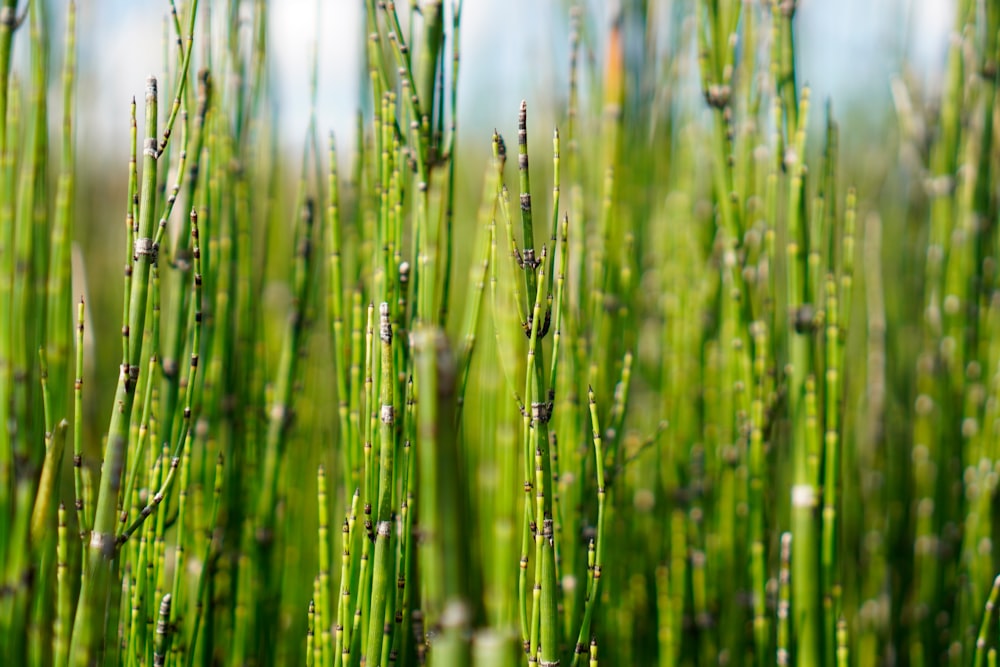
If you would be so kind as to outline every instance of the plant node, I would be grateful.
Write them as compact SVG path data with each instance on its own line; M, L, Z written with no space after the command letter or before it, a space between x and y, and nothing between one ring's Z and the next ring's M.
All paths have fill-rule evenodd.
M707 104L712 108L723 110L729 107L731 96L731 87L727 84L710 84L704 91L704 96Z

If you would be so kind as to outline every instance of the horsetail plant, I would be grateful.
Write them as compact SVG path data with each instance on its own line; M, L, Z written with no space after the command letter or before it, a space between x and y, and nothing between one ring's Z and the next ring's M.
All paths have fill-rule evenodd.
M995 549L1000 367L995 174L1000 167L996 114L1000 13L993 5L960 0L942 89L932 98L903 75L891 83L899 136L873 160L851 115L800 86L801 10L797 2L626 3L599 16L585 3L566 3L566 91L510 108L517 158L499 130L484 134L460 94L467 78L462 1L363 2L362 67L357 132L321 147L324 75L316 49L309 74L309 116L299 161L279 142L270 2L166 3L161 76L149 78L142 106L130 106L130 162L123 176L124 226L106 224L98 153L76 145L82 52L95 35L78 31L77 4L67 1L60 87L49 82L53 3L1 1L0 15L0 655L17 665L433 665L876 665L995 665L999 558ZM555 127L527 133L530 118L554 108Z

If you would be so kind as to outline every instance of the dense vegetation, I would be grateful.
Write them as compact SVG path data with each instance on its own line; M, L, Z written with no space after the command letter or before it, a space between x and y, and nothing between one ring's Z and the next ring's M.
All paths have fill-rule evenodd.
M131 108L131 162L120 165L122 226L85 218L93 156L76 154L74 119L78 106L76 4L0 1L0 656L15 665L661 665L996 665L1000 555L994 548L1000 449L1000 117L1000 6L960 0L942 93L926 96L904 76L893 82L897 130L878 153L844 151L832 104L817 105L796 74L796 1L623 2L615 15L568 6L568 89L553 92L559 130L531 124L530 99L492 137L466 131L455 111L462 81L491 74L460 69L462 1L364 2L365 60L356 136L329 138L314 103L300 158L291 163L276 143L266 0L170 3L164 72ZM62 63L52 64L54 11L67 13ZM12 74L12 51L24 39L26 71ZM311 96L324 85L313 66ZM682 95L699 79L701 98Z

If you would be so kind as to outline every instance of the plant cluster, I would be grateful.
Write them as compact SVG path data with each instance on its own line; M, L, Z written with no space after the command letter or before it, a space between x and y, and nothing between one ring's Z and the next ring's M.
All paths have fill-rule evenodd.
M162 76L147 79L141 114L133 99L122 225L111 234L79 213L90 157L75 149L77 5L67 0L59 125L50 122L51 3L0 0L0 656L17 665L540 665L996 665L1000 555L994 550L1000 425L1000 273L998 269L1000 8L961 0L941 98L926 103L904 77L893 83L899 135L874 167L863 150L845 151L830 103L819 132L809 132L815 105L796 74L796 1L627 2L608 19L576 4L567 8L569 73L556 129L542 145L530 143L528 103L510 111L517 141L459 130L458 88L471 73L460 71L462 0L364 1L364 77L350 159L324 131L315 100L322 82L314 56L310 116L297 166L277 148L266 0L170 2ZM11 73L15 38L27 31L26 78Z

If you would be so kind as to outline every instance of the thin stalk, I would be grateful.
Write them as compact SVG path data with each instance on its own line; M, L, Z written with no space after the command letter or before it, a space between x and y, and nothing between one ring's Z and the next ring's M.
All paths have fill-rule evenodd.
M82 435L83 427L84 337L84 321L85 307L83 298L81 298L77 309L75 374L74 391L73 465L75 498L74 503L81 540L89 533L90 519L93 510L85 505L84 483L82 470L83 466Z
M575 667L585 653L586 642L591 636L591 625L593 621L595 608L599 599L599 592L602 570L604 546L604 528L606 489L605 485L604 454L596 398L592 387L587 390L594 446L595 466L597 485L598 517L595 537L591 544L594 555L593 564L588 566L591 576L589 577L583 618L577 640L572 663Z
M129 317L123 328L123 341L127 341L129 354L122 359L117 388L105 449L104 464L93 527L88 548L86 570L78 602L71 643L70 664L82 667L95 660L103 635L103 624L116 563L115 525L128 430L134 400L145 315L149 270L155 259L151 236L155 200L156 166L155 147L157 96L155 79L147 79L146 98L146 130L144 172L140 208L139 234L133 249L134 267L126 265L126 276L138 275L130 294L126 293L123 300Z
M470 557L471 545L465 530L469 495L459 443L454 427L454 411L455 366L442 331L424 326L413 333L416 356L416 389L418 400L418 480L420 517L425 539L421 546L421 564L428 577L424 609L430 614L429 619L442 632L431 652L433 665L469 664L471 657L469 632L475 618L473 583L476 579Z

